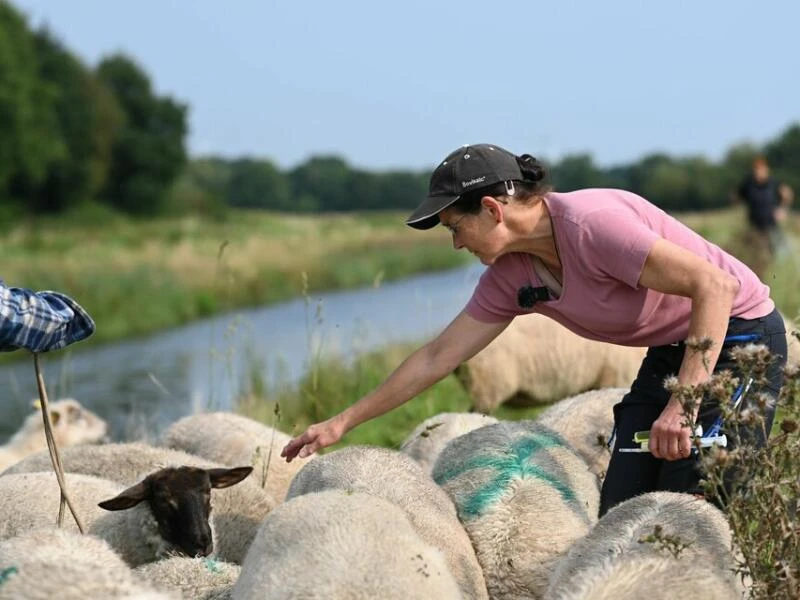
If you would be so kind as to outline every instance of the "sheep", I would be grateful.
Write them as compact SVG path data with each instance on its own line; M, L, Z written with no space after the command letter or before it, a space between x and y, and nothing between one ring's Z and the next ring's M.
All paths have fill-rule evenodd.
M212 469L208 471L192 467L162 469L149 476L139 483L127 489L117 483L91 476L69 473L65 475L79 513L85 518L88 532L106 541L128 564L135 566L158 559L171 553L178 553L207 555L211 552L213 536L209 519L208 499L211 487L225 487L237 483L250 472L250 467L239 469ZM25 531L54 524L60 492L54 473L45 472L0 476L0 538L8 538ZM77 529L71 521L67 527Z
M437 457L446 444L453 438L488 424L497 423L498 419L479 413L440 413L425 420L411 432L401 444L400 451L416 460L429 475Z
M609 560L599 564L576 580L568 593L554 593L546 598L556 600L673 600L680 597L696 595L706 600L732 600L744 597L739 589L730 579L728 574L709 568L701 562L682 560L664 552L664 556L648 556L638 555L622 561Z
M132 485L140 481L153 471L163 467L184 465L207 469L218 468L222 466L202 458L178 451L134 442L132 443L75 446L67 448L61 453L62 462L66 472L80 473L102 477L127 485ZM276 503L266 492L248 479L225 490L212 490L212 499L214 519L217 529L215 543L216 557L222 560L239 564L243 559L257 527ZM5 472L9 474L47 470L51 469L49 456L44 452L26 458Z
M788 365L800 363L800 331L795 321L783 317L787 338L787 363Z
M286 600L300 598L307 600L327 600L345 598L352 600L396 600L412 598L446 600L462 598L441 552L422 541L400 508L376 496L339 490L327 490L288 499L268 515L259 529L243 563L240 576L233 589L232 598L236 600Z
M547 585L548 573L557 559L596 522L599 505L599 482L583 459L556 432L530 421L517 421L488 425L453 439L444 449L434 465L433 478L453 499L460 519L472 541L492 599L542 598Z
M179 600L177 596L153 589L140 581L123 561L111 549L105 542L93 536L57 529L39 529L23 533L16 537L0 542L0 600L18 600L22 598L33 600L71 600L124 598L131 600Z
M553 571L546 598L557 600L617 598L619 590L628 589L626 598L646 597L672 598L696 588L697 583L689 584L690 577L707 582L701 589L704 597L723 598L740 597L742 591L733 574L732 537L727 521L722 512L707 502L691 495L672 492L650 492L630 499L612 508L583 539L578 540ZM649 541L645 540L655 534L657 526L660 534Z
M232 413L218 412L190 415L175 422L162 433L159 445L187 452L227 466L254 465L254 477L277 502L283 501L292 478L309 459L297 459L288 463L280 457L281 449L292 439L288 435L252 419Z
M469 538L458 519L454 505L447 495L413 459L399 452L383 448L362 446L351 446L324 455L309 463L296 475L289 489L287 499L329 489L337 489L374 495L390 502L403 510L411 524L424 542L443 553L450 571L458 583L464 599L488 599L485 581Z
M595 388L631 386L646 352L646 348L621 346L582 338L548 317L534 314L518 317L494 340L483 350L455 370L458 379L472 398L474 410L488 414L504 403L528 406L548 403Z
M83 407L75 399L65 398L49 404L48 411L56 444L60 448L78 444L98 442L106 438L108 429L107 423L95 414ZM36 411L27 417L20 428L5 445L0 446L0 472L27 456L47 448L42 414L36 403Z
M564 437L583 457L589 465L591 471L602 478L605 474L610 458L610 452L607 446L614 424L613 408L629 390L625 388L603 388L582 393L559 401L538 415L535 422L552 429Z
M206 558L196 558L181 556L175 556L137 567L134 572L143 580L160 589L173 590L180 593L182 597L194 600L230 600L232 589L239 576L241 566Z

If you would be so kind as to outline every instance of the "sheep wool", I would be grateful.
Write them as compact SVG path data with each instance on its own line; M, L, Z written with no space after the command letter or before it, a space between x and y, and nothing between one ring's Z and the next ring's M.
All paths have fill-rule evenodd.
M133 485L161 467L190 466L205 468L214 468L224 466L187 453L136 442L131 443L73 446L62 451L62 463L66 472L87 474L116 481L126 486ZM276 503L266 492L248 478L237 485L222 489L212 489L213 514L216 533L215 542L215 555L220 560L240 564L243 559L258 526ZM10 474L52 470L48 453L38 453L21 461L6 472Z
M399 452L377 447L351 446L324 455L309 463L298 473L290 487L287 499L311 493L334 489L370 494L388 501L402 510L422 540L430 546L442 552L450 571L455 578L465 599L488 599L485 580L469 538L459 520L454 505L447 495L413 459Z
M296 600L356 600L459 599L462 595L441 553L424 542L413 528L400 508L378 497L356 492L330 490L295 497L278 506L263 522L251 546L232 594L233 600Z
M184 598L195 600L227 600L231 598L232 588L239 576L240 566L207 558L175 556L137 567L134 571L140 578L157 588L171 590L179 594Z
M446 444L452 439L482 426L499 422L496 418L479 413L441 413L428 418L415 428L401 444L400 451L414 459L420 464L425 472L430 473L438 456Z
M612 508L583 539L577 541L566 556L558 563L551 577L547 598L566 600L605 598L637 598L633 590L649 590L648 598L674 598L693 590L709 598L740 598L741 588L734 575L731 533L723 513L707 502L691 495L671 492L651 492L632 498ZM663 542L646 540L655 533L658 525L662 538L677 540L676 557ZM630 589L629 595L612 596L623 589Z
M105 542L93 536L55 529L40 529L27 532L11 539L0 542L0 573L6 573L0 580L0 600L53 600L115 599L142 600L179 600L180 596L174 595L154 589L139 581L133 573Z
M66 398L48 404L48 411L55 441L59 449L72 445L98 442L106 437L108 428L107 423L101 418L85 408L73 398ZM37 408L25 420L20 428L5 445L0 446L0 472L29 455L47 449L47 445L41 409Z
M488 425L453 439L443 450L434 466L433 478L453 499L460 519L471 539L486 580L490 598L504 600L542 598L547 586L549 573L556 560L567 551L573 542L588 532L597 519L599 504L598 480L581 457L556 432L530 421L518 421Z
M592 472L602 478L605 474L610 458L610 452L607 446L614 424L613 408L629 390L628 388L606 388L585 392L559 401L538 415L535 422L550 428L562 435L587 462Z
M97 506L98 502L115 496L125 488L120 484L92 476L67 473L65 478L70 496L88 532L108 543L127 564L135 566L161 558L176 550L159 534L157 522L145 503L124 511L109 512ZM40 528L54 528L59 505L60 489L54 473L50 471L0 476L0 539L8 539L28 531ZM70 514L65 514L63 528L68 531L78 532L77 528Z
M516 317L507 328L484 349L457 369L456 375L473 400L474 410L488 414L505 402L527 406L546 404L592 389L608 387L629 387L634 380L646 352L646 348L621 346L582 338L555 321L542 315L534 314Z
M180 419L165 430L158 445L187 452L227 466L237 466L250 465L254 467L253 477L277 502L283 501L292 478L311 457L304 459L297 458L288 464L280 455L282 449L292 438L287 434L252 419L229 412L215 412L191 415Z

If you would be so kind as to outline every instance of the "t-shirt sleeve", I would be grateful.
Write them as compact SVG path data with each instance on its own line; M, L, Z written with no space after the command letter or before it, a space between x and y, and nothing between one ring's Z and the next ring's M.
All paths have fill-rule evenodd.
M520 287L527 285L528 277L521 257L510 254L502 257L484 271L472 295L465 308L466 313L475 319L482 322L493 323L505 321L512 319L516 316L530 311L521 309L517 303L517 294Z
M581 249L586 260L593 263L594 270L618 280L635 289L639 287L638 283L647 257L654 242L662 237L634 215L626 213L612 213L605 212L596 214L594 218L587 220L583 225Z

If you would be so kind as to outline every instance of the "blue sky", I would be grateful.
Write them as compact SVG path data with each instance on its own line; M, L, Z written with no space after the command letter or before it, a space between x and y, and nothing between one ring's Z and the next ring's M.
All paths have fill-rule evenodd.
M627 0L583 1L405 1L177 0L12 0L37 25L44 23L91 66L105 54L120 50L134 57L150 75L157 90L189 103L191 154L248 155L269 158L286 169L317 153L337 153L355 165L371 169L430 168L451 150L464 143L489 142L552 160L574 152L590 152L602 166L639 160L647 152L664 151L674 155L704 154L715 161L736 141L765 142L800 118L800 3L795 0L750 2L735 0L648 2Z

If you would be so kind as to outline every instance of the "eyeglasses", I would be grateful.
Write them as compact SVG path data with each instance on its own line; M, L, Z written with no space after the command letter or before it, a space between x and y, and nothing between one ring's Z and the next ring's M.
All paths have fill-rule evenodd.
M451 223L442 225L454 236L458 233L457 227L461 220L469 213L465 213L455 221Z

